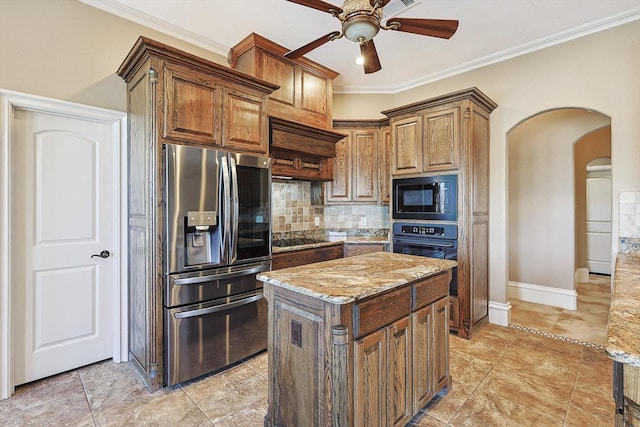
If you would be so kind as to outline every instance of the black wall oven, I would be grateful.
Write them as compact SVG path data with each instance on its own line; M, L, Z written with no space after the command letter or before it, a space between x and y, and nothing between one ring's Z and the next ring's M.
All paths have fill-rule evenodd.
M457 175L441 175L410 178L393 179L393 203L392 218L397 219L440 221L457 221Z
M393 252L398 253L428 257L453 260L457 260L457 251L458 247L457 234L457 226L452 224L435 224L394 222L393 226ZM457 295L457 267L454 268L450 287L450 295Z

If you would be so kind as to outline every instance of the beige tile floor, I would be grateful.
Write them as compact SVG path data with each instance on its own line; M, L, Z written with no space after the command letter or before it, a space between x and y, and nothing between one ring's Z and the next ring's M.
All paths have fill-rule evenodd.
M452 336L450 356L453 387L447 394L439 395L409 424L413 427L451 426L614 426L613 413L611 363L601 348L576 343L520 329L487 325L471 341ZM142 385L128 364L116 364L106 361L18 387L14 396L0 403L0 426L194 426L241 427L262 426L267 404L267 354L263 354L223 372L150 394ZM562 317L567 313L547 313L547 308L526 307L513 301L515 318L523 327L539 329L543 327L558 335L574 323L589 328L592 321L595 329L601 325L600 307L592 304L591 298L602 298L594 288L580 289L579 311L586 314L577 318ZM596 339L581 332L575 335L577 340Z
M608 315L611 298L611 276L590 274L588 283L576 283L577 297L577 310L573 311L551 306L527 302L515 299L509 300L512 306L511 317L512 324L518 325L598 345L605 345L606 341Z

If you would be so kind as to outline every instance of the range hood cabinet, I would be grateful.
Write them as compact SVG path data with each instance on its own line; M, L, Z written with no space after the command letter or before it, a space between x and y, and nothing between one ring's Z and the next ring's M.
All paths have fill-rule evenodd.
M333 177L333 159L336 155L335 146L337 142L346 137L346 135L293 122L273 117L270 117L270 152L273 159L272 166L272 174L274 178L281 178L314 181L331 181Z

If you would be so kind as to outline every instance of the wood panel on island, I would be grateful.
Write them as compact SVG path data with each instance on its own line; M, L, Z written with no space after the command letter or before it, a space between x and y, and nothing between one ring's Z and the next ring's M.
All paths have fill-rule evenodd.
M476 88L470 88L381 112L390 119L391 135L391 178L405 178L456 173L458 184L458 211L456 224L458 228L457 279L458 294L450 297L450 326L460 337L469 338L488 322L489 282L489 142L490 114L498 105Z

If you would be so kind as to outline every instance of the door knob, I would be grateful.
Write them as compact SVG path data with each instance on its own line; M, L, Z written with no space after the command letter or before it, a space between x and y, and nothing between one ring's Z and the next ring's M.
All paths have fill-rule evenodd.
M104 250L99 253L101 254L95 254L91 255L91 258L96 257L104 258L108 258L110 256L110 252L108 250Z

